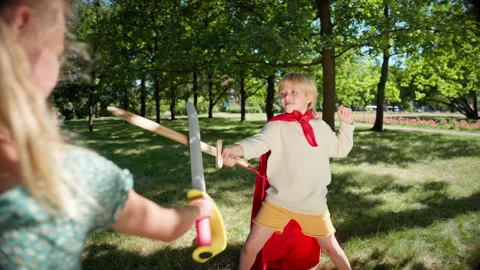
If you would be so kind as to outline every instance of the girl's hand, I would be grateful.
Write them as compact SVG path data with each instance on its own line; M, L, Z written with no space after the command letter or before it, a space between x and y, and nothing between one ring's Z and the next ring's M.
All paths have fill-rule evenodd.
M197 219L208 218L209 218L213 217L214 211L214 204L212 199L209 195L205 195L201 197L199 197L189 202L188 206L193 206L199 209L199 215Z
M339 105L337 111L340 121L349 124L353 124L353 120L352 111L350 108L347 108L342 105Z

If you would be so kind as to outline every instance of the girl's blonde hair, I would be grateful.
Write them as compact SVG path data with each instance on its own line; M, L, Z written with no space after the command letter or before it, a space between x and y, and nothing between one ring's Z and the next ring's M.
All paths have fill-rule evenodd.
M316 114L316 108L317 94L318 96L316 82L309 77L299 73L292 72L285 75L280 82L278 92L280 93L285 87L289 86L294 85L296 89L303 90L307 96L308 94L312 98L312 102L308 105L307 110L311 110L314 115Z
M59 181L58 160L53 156L52 145L62 146L64 144L52 113L47 106L44 94L37 86L32 76L30 64L27 51L13 35L6 21L10 8L20 4L29 6L33 9L32 22L38 29L34 29L36 33L35 39L37 43L35 46L45 46L42 42L47 34L44 29L52 29L55 23L59 23L58 16L63 16L70 8L69 2L62 0L8 0L0 2L0 132L11 138L19 158L19 166L21 183L31 195L52 213L57 213L63 208L65 201L62 194L62 186Z

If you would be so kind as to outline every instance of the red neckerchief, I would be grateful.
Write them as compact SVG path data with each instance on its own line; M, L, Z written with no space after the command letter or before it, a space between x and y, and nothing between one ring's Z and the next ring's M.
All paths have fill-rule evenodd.
M287 113L281 114L273 117L268 121L279 121L294 122L296 121L300 123L305 136L310 145L315 147L319 145L317 145L313 129L309 122L310 120L315 119L315 118L311 110L309 110L302 115L300 111L295 110L291 113Z
M278 269L285 270L289 269L302 270L311 269L319 263L321 250L315 238L303 234L299 225L296 221L292 220L286 225L282 234L274 233L267 242L257 256L254 264L251 269L256 270L261 270ZM270 151L260 157L259 166L255 186L251 220L253 220L261 207L266 195L266 191L269 185L266 175L267 161ZM271 118L269 121L285 121L289 122L296 121L300 122L306 138L310 145L316 147L317 145L312 128L308 121L314 118L312 112L308 111L303 116L298 110L290 114L286 113Z

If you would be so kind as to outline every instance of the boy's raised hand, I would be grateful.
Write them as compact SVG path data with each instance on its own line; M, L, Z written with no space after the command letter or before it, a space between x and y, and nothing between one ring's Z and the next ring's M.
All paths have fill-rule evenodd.
M338 105L337 111L340 121L348 124L352 124L353 122L352 110L349 108L347 108L342 105L340 105L339 107Z

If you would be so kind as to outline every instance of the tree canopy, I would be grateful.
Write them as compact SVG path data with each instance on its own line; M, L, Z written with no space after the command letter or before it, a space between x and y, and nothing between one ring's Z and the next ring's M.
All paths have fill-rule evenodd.
M211 1L189 0L176 1L91 0L76 2L76 19L71 28L77 40L88 43L93 62L87 72L91 82L87 84L69 68L65 73L71 79L63 80L54 96L55 105L65 113L74 108L78 117L90 116L90 128L93 129L93 117L106 114L107 105L116 105L143 115L153 116L160 123L161 114L168 113L172 119L183 110L185 101L192 99L198 110L213 117L216 110L227 110L229 104L239 103L243 121L248 107L257 106L271 118L278 104L275 87L283 75L292 71L302 72L316 80L319 91L318 110L322 110L324 120L334 128L334 110L337 105L344 104L358 109L376 103L379 110L374 130L382 130L383 108L392 104L405 105L403 109L413 109L406 103L418 100L428 100L461 112L469 119L479 119L477 101L479 93L479 16L474 5L468 1L348 0L297 0Z

